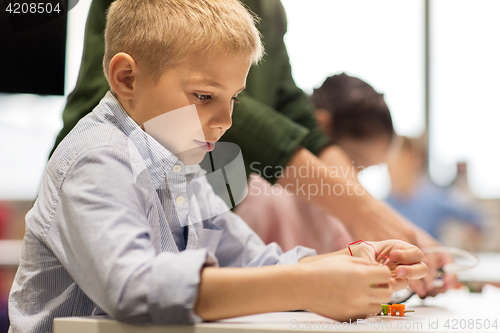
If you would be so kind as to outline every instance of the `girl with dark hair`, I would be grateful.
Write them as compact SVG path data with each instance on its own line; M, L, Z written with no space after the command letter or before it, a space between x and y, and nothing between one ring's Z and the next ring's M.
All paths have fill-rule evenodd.
M376 92L374 88L362 80L342 73L327 78L320 88L314 89L311 99L316 108L315 115L320 126L328 136L339 144L356 165L363 168L383 163L386 161L388 149L395 135L391 115L383 94Z

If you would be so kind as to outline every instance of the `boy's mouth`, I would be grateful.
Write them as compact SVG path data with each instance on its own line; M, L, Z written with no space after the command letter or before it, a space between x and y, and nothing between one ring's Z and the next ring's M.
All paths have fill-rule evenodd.
M194 140L197 145L199 145L199 147L207 152L208 152L212 151L215 147L215 142L207 141L201 141L194 139L196 140Z

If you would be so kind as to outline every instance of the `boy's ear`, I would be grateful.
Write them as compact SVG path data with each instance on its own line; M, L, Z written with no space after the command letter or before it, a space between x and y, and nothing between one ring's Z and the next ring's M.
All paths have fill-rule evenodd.
M110 62L109 69L109 82L112 89L116 94L124 99L128 100L133 99L134 88L138 70L137 65L133 58L127 53L120 52L115 55Z

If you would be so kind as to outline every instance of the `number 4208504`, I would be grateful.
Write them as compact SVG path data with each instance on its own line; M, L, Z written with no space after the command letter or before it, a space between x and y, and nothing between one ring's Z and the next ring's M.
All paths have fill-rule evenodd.
M451 320L449 319L445 321L444 327L448 329L460 329L462 330L467 328L476 330L487 329L485 330L492 329L498 329L497 319L493 320L485 319L460 319L462 320L454 319Z
M45 3L9 3L6 8L6 12L13 14L41 14L45 13L50 14L54 12L59 14L61 11L59 2L53 4L49 2Z

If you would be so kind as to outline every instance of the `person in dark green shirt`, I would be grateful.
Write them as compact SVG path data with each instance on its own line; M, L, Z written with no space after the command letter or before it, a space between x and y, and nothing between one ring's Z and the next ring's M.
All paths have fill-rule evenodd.
M353 166L346 154L323 134L314 119L313 108L306 94L296 86L292 77L288 56L283 39L287 25L285 12L280 0L245 0L244 2L261 20L258 27L262 35L266 54L261 63L250 70L245 91L238 98L241 102L235 105L232 126L220 140L238 144L241 149L247 172L257 172L272 184L277 183L340 219L355 239L369 239L374 240L399 239L413 243L421 247L438 245L437 241L380 201L375 199L365 191L359 195L349 195L348 189L360 184L356 177L346 173L333 177L321 170L329 166L347 170ZM69 96L63 112L64 126L57 138L53 151L79 120L94 108L109 89L102 67L104 48L103 32L105 27L105 13L112 0L94 0L89 10L85 34L85 41L81 67L76 87ZM346 189L341 195L323 196L306 193L305 189L312 185L319 186L326 184L332 188L340 186ZM431 288L434 274L430 273L424 282L415 282L412 287L421 296L425 296ZM317 177L301 177L296 173L282 173L287 168L297 169L304 168ZM438 263L428 263L429 267L436 267Z

